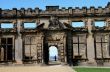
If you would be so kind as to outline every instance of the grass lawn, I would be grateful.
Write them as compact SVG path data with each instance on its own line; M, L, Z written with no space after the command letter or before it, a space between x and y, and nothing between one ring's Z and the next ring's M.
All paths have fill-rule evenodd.
M110 72L110 68L73 68L78 72Z

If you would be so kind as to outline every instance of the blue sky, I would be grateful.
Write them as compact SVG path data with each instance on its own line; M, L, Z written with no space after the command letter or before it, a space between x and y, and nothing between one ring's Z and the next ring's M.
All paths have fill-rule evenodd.
M11 23L1 23L1 28L13 28L13 24Z
M58 56L58 51L56 47L55 46L51 46L50 48L49 46L49 55L52 56Z
M84 22L72 22L72 27L84 27ZM101 27L105 26L105 22L103 21L96 21L94 22L95 26Z
M76 7L80 7L81 8L83 6L87 6L89 8L91 6L95 6L97 8L99 6L105 7L110 0L0 0L0 8L5 9L9 9L16 8L20 9L22 7L27 8L31 8L35 9L33 8L38 7L42 9L45 9L45 6L54 5L59 5L61 7L67 7L65 8L70 7L74 7L72 8Z
M24 23L24 28L36 28L36 23Z

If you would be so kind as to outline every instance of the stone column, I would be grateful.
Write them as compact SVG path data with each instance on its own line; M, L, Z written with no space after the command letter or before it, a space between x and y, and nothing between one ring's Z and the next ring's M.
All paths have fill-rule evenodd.
M92 35L93 35L92 32L92 25L93 21L92 23L93 20L92 19L88 19L87 22L88 34L89 32L87 39L87 49L88 63L90 65L96 65L96 63L94 59L95 59L95 55L94 46L94 39Z
M18 35L16 36L15 43L15 59L17 64L22 64L22 49L23 51L22 46L22 41L20 31L21 26L20 28L21 24L21 21L19 19L17 22L17 31Z
M42 54L41 58L42 56L41 60L42 60L41 64L42 63L44 62L43 57L43 47L44 49L43 44L44 40L43 42L44 38L44 36L42 36L41 40L42 38L42 50L41 48L42 51L41 56Z
M72 65L74 63L72 62L73 56L73 42L72 44L73 40L72 42L73 38L72 40L72 35L71 31L68 31L67 34L67 38L66 36L67 40L66 38L67 42L66 40L67 46L66 44L67 48L66 51L67 49L66 53L67 51L67 61L69 65Z
M66 47L66 35L64 34L65 35L61 35L60 40L60 42L58 44L58 48L60 48L60 55L61 63L62 65L67 64L67 60Z
M67 56L66 52L67 54L66 47L66 35L63 36L64 48L64 53L65 59L65 63L67 63L67 57L66 54Z

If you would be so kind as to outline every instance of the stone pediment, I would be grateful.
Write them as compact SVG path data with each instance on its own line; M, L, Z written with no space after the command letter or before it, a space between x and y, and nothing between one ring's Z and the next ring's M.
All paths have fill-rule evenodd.
M63 29L67 28L64 24L59 21L58 18L52 17L51 18L49 21L48 29Z

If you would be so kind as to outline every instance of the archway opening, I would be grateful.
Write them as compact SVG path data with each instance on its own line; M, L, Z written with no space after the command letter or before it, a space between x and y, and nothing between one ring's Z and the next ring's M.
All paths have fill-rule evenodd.
M49 49L49 62L57 62L58 60L58 48L55 46L50 46Z

